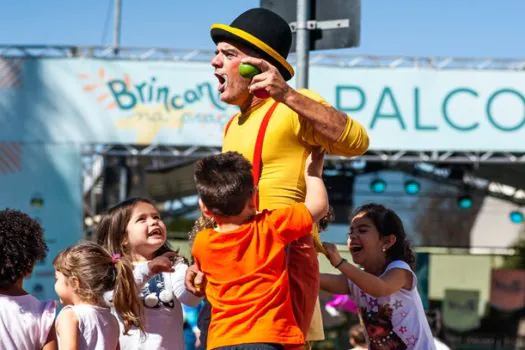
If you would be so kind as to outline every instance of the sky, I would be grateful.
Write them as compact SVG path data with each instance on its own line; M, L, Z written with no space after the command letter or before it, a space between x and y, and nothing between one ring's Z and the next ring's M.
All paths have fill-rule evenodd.
M336 50L342 54L371 55L482 57L516 58L525 60L525 19L525 0L362 0L361 46L357 48ZM113 21L113 0L0 0L0 54L2 45L87 45L91 46L110 45L112 41ZM182 1L178 0L122 0L121 47L199 49L215 49L208 33L212 23L229 23L243 11L260 5L260 0L225 0L221 1L203 0ZM505 221L506 207L486 216L496 223L496 216ZM334 240L345 241L347 227L343 225ZM360 186L366 190L369 179L362 179ZM410 212L412 203L403 203L406 212Z
M357 48L336 50L340 54L379 55L488 57L519 58L525 57L524 35L525 31L525 0L490 1L484 0L362 0L361 46ZM122 0L121 47L148 47L214 49L213 44L209 37L209 26L214 23L230 23L237 15L250 8L260 6L260 0L225 0L221 1L203 0L182 1L178 0ZM112 43L113 21L113 0L68 1L64 0L0 0L0 45L10 44L27 45L57 44L68 45L106 45Z

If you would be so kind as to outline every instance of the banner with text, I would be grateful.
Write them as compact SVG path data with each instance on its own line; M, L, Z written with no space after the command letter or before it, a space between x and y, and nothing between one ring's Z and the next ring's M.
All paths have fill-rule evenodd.
M84 59L46 59L14 60L2 59L0 63L0 117L3 127L0 131L0 140L9 141L67 143L110 143L220 146L222 139L222 128L237 109L222 102L217 90L217 82L210 64L192 62L135 61ZM525 151L525 78L525 72L508 71L442 70L403 68L390 69L311 66L310 71L310 87L339 109L349 114L366 126L371 138L371 150Z

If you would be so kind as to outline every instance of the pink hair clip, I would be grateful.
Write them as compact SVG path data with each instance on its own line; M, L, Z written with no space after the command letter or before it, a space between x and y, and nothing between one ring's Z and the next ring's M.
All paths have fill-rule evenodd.
M121 257L121 255L117 253L113 253L115 254L112 254L112 263L115 264Z

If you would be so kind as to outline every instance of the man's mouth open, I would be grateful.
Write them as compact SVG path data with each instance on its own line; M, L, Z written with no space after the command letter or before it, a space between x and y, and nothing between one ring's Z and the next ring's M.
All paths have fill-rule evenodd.
M217 78L219 83L218 88L219 92L222 93L224 92L227 86L227 76L222 74L219 74L215 73L215 75Z

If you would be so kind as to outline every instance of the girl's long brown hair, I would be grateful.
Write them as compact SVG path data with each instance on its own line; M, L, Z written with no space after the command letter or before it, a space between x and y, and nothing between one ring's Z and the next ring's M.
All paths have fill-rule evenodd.
M142 322L143 307L138 297L139 291L135 283L131 264L127 258L112 254L98 244L91 242L85 242L68 248L57 255L53 262L55 269L63 274L66 278L66 283L71 283L75 294L83 301L97 305L105 305L104 293L113 290L112 303L117 313L124 322L124 334L128 333L129 329L133 326L144 332L144 326Z

